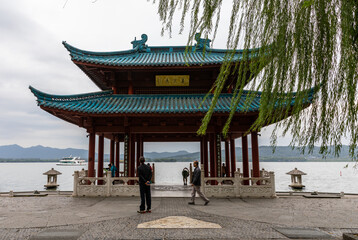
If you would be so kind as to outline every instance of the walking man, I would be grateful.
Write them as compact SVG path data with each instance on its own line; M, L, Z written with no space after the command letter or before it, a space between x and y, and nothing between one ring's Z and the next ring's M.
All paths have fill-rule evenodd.
M146 212L150 213L151 211L151 192L150 187L152 175L152 172L149 166L145 164L145 159L142 155L139 159L140 163L140 165L138 168L139 183L140 191L141 202L140 209L137 213L146 213ZM147 209L145 212L145 203L147 205Z
M202 193L200 188L201 186L201 171L199 167L198 166L198 161L194 161L194 163L193 163L195 170L194 168L193 176L192 185L191 202L190 202L187 204L195 205L195 199L196 191L200 197L205 201L204 205L206 205L210 202L208 198Z

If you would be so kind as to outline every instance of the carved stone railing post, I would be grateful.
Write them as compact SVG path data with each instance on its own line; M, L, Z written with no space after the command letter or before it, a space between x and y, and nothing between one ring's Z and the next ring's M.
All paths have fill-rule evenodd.
M270 171L269 174L270 178L270 182L272 194L271 196L274 197L276 197L275 184L275 175L273 171Z
M78 184L79 172L77 171L75 171L73 175L74 177L73 193L72 196L76 197L77 195L78 197L78 193L77 188Z
M107 197L111 196L112 192L111 189L112 191L112 184L111 173L109 172L107 172L107 177L106 175L107 179L106 179L107 195L105 196L109 196Z
M240 171L235 171L234 176L234 184L235 188L234 192L235 190L235 195L236 197L240 197L240 190L241 184Z

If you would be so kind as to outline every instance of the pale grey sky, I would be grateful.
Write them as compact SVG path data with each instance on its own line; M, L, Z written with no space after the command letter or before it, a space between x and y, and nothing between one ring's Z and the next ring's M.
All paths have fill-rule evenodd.
M85 130L57 118L40 109L36 104L35 98L28 88L29 85L48 93L65 95L89 92L99 90L85 74L71 62L68 52L63 46L61 42L66 41L70 44L81 49L93 51L117 51L131 49L131 42L135 37L139 38L145 32L148 36L147 44L152 46L185 45L187 41L187 31L182 35L178 35L178 27L174 26L172 38L160 35L162 26L157 13L157 6L145 0L68 0L65 6L66 0L0 0L0 50L2 58L0 64L0 145L18 144L24 147L39 145L60 148L66 148L70 147L87 149L88 143ZM190 152L199 151L199 143L176 143L156 144L146 143L144 151L170 151L185 150ZM213 46L215 48L226 48L227 26L230 9L230 1L226 1L224 6L222 18L222 23ZM260 145L269 145L270 129L263 131L259 140ZM289 138L280 138L277 145L289 145Z

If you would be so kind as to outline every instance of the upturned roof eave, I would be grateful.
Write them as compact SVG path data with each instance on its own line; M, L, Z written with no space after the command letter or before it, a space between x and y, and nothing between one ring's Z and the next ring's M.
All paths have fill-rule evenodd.
M62 43L66 49L70 52L70 54L74 52L85 55L94 56L104 56L117 55L132 54L137 52L138 50L138 48L131 49L129 50L121 51L103 52L99 52L84 50L80 49L69 44L65 41L62 42Z

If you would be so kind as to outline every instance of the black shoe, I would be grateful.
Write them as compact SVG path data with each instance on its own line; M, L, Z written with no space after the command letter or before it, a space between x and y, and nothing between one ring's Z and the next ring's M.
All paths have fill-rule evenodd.
M139 210L138 209L137 213L143 214L147 212L143 210Z
M151 209L147 209L149 210L146 210L147 213L151 213Z
M195 202L188 202L189 205L195 205Z
M211 201L206 201L204 204L205 206L209 204L208 203Z

